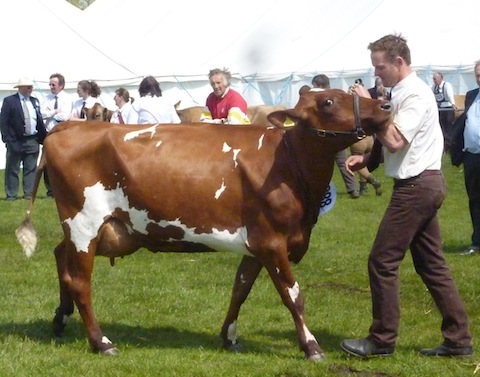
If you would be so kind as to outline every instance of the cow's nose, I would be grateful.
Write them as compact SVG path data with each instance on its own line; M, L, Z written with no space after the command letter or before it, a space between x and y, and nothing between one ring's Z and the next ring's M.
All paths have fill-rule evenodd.
M390 103L391 102L386 102L382 104L381 105L382 110L389 111L391 111L392 107Z

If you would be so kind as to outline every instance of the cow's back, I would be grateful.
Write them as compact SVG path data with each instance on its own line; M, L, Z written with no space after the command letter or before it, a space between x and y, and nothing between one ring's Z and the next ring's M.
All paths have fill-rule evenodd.
M201 224L206 228L214 227L213 220L225 229L234 230L241 224L242 206L245 191L256 191L263 185L275 158L275 150L283 135L282 130L254 126L194 125L113 125L95 122L64 125L63 131L49 135L45 144L49 175L54 187L62 188L63 195L55 195L60 211L61 220L74 217L88 206L104 206L108 202L112 208L106 208L105 213L116 208L130 213L130 217L135 216L135 211L143 211L156 221L181 219L182 223L192 227Z

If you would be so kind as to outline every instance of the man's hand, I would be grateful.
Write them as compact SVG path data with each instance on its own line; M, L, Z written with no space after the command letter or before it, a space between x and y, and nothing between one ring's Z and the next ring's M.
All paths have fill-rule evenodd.
M354 172L359 170L366 166L366 162L368 161L368 154L366 155L352 155L348 157L345 163L345 167L347 172L351 175L354 175Z

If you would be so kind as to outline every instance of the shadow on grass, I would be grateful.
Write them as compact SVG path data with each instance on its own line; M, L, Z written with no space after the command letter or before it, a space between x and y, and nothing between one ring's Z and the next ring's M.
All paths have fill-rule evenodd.
M222 343L219 333L206 333L171 327L150 327L121 324L103 323L101 327L103 332L119 349L126 348L136 348L181 349L189 348L194 349L217 350L222 349ZM87 339L82 322L72 318L65 329L64 335L60 338L54 338L51 322L44 320L22 323L11 322L0 324L0 340L4 341L6 337L12 336L21 339L28 339L37 343L49 345L54 341L60 345L72 344L82 339ZM293 329L282 331L261 331L244 338L240 337L240 353L271 354L280 354L286 352L292 352L290 346L299 351L296 334ZM320 346L327 352L338 348L337 346L341 340L340 336L319 331L315 333L320 342Z

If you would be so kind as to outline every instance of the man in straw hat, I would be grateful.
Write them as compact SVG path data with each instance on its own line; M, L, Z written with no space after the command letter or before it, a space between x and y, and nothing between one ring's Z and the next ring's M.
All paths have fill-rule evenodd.
M32 195L32 191L39 153L39 144L42 143L46 135L46 131L40 110L40 105L39 100L35 97L31 96L33 89L33 80L26 78L21 78L15 86L18 90L16 94L6 97L3 102L0 115L0 127L2 140L6 145L5 192L7 201L16 200L19 189L19 177L20 167L23 166L23 191L25 199L29 199Z

